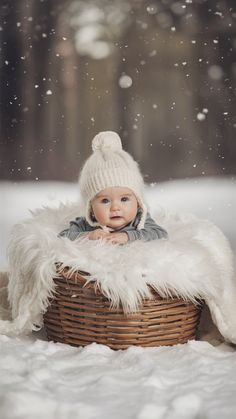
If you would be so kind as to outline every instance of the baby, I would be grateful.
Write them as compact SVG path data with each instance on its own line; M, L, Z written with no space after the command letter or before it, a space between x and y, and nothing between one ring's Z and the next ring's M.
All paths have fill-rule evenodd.
M137 240L149 241L168 237L167 232L161 227L150 217L143 199L144 182L137 163L134 160L128 153L123 150L120 138L115 132L107 131L96 135L92 142L93 153L85 163L80 175L79 182L80 190L85 209L85 217L78 217L73 221L70 222L70 227L61 232L60 236L75 240L76 238L85 237L91 240L96 240L101 239L114 244L123 244Z

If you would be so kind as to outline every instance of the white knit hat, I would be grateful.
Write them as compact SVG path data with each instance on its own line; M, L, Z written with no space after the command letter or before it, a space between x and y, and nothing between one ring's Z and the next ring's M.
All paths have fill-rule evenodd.
M95 136L92 142L92 147L93 153L86 161L79 177L79 184L81 195L85 208L85 215L86 219L91 226L95 226L99 225L98 223L93 221L91 217L91 200L101 191L109 187L126 187L132 190L136 197L139 205L142 211L141 218L137 228L140 229L144 227L147 212L147 208L144 202L143 197L144 182L137 163L133 159L130 154L123 150L121 140L118 134L112 131L104 131L106 132L101 132Z

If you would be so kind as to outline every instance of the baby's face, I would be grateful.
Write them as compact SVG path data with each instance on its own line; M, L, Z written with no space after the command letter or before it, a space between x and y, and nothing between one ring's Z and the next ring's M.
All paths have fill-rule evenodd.
M136 216L138 208L138 205L136 197L132 191L128 188L120 187L111 187L105 189L98 193L95 197L91 202L93 213L98 223L102 226L109 227L116 230L121 228L133 220Z

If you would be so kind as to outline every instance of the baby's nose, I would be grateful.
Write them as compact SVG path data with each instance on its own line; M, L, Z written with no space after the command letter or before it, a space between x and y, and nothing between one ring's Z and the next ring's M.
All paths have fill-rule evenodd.
M119 209L120 207L119 202L117 201L112 201L111 204L111 209L114 211Z

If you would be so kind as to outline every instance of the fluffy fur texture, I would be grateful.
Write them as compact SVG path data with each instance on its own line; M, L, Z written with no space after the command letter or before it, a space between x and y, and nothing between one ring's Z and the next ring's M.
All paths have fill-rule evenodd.
M17 225L13 229L8 251L10 267L8 289L8 297L11 308L11 319L2 298L3 315L0 324L0 332L10 335L17 335L36 330L42 326L42 315L47 309L49 297L53 295L54 289L53 278L56 274L55 262L62 262L62 267L70 266L72 271L79 269L90 273L89 281L96 281L96 284L115 307L121 302L125 312L136 311L142 298L150 296L148 285L156 289L162 296L177 295L194 301L198 298L203 298L209 307L213 320L226 340L236 343L236 286L233 271L232 255L228 242L222 232L214 225L206 220L201 220L192 215L179 216L158 211L154 217L169 233L169 240L161 240L146 242L137 241L123 246L110 245L101 241L77 240L73 242L66 238L58 238L58 233L69 224L68 222L80 213L77 205L61 205L58 209L44 208L33 213L31 218ZM6 277L0 283L2 287L2 295L6 295Z

